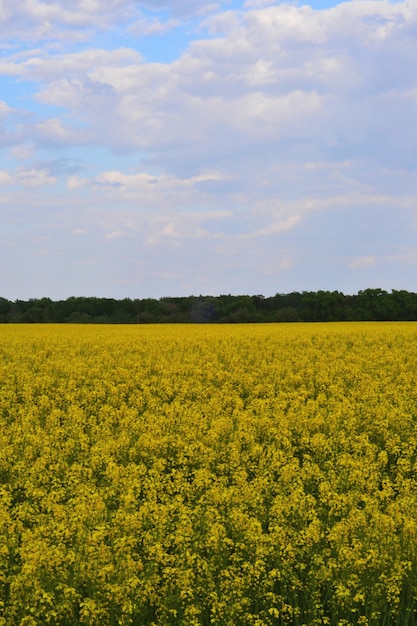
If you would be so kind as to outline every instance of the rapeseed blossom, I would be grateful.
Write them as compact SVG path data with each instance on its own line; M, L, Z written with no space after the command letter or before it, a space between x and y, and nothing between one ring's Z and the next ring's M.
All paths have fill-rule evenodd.
M413 323L208 326L0 326L0 626L93 626L164 625L197 626L408 625L417 622L417 325Z

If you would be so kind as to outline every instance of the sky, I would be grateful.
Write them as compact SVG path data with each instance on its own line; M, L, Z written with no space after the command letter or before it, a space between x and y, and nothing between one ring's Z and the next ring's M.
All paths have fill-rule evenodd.
M30 0L0 0L0 296L10 300L49 297L55 300L76 296L127 298L226 294L271 295L296 291L337 290L347 294L370 288L417 290L417 0L398 1L374 0L276 2L272 0Z

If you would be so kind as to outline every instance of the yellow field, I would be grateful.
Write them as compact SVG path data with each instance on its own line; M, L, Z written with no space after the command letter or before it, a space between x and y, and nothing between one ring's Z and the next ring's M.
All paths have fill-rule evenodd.
M417 324L411 323L218 326L0 326L0 626L151 625L281 626L362 624L407 626L417 624Z

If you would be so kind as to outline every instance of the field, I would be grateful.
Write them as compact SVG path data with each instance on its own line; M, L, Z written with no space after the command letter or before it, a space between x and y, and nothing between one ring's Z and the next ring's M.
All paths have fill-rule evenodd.
M161 625L190 626L413 625L417 623L417 323L337 324L101 326L55 325L0 325L0 626L93 626Z

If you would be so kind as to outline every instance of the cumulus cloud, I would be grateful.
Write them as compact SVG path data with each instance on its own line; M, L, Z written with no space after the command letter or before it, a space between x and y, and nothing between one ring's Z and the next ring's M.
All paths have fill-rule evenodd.
M305 274L322 272L327 260L337 257L340 270L358 276L378 269L389 241L382 224L397 222L397 238L414 228L417 175L415 108L417 99L417 9L414 1L352 0L319 12L308 6L262 0L250 0L233 9L230 2L180 1L134 2L130 0L79 0L69 4L32 0L19 4L0 1L0 31L10 44L3 49L0 71L11 84L23 86L25 94L13 99L5 92L0 103L0 145L9 147L8 157L19 165L0 163L1 204L23 208L30 197L48 211L58 206L65 233L86 233L86 237L71 237L80 247L95 234L99 243L135 257L139 241L147 251L147 263L159 265L153 251L169 246L178 256L173 274L180 274L196 252L220 259L234 281L239 267L273 277L276 272L294 272L317 245L316 267L311 261ZM140 38L158 36L184 23L190 25L189 40L174 60L150 63L140 52ZM80 40L110 28L118 35L112 48L96 38ZM380 251L361 240L359 234L373 232L363 215L372 223ZM33 40L19 45L19 38ZM20 193L7 195L10 187Z
M220 155L226 146L268 142L289 143L307 151L312 145L324 155L342 151L347 156L361 148L370 151L377 140L388 153L395 148L396 138L391 130L401 110L410 123L414 108L413 90L416 71L413 63L415 42L407 40L407 59L397 43L403 40L407 15L406 5L381 2L351 2L328 11L314 11L309 7L282 5L233 14L234 20L218 38L194 42L184 55L171 64L145 63L135 51L127 49L109 51L91 50L81 53L35 57L20 64L20 71L43 82L45 86L38 94L39 101L69 109L85 121L91 132L91 139L100 142L104 140L121 149L194 149L203 143L213 151ZM386 74L386 60L393 66L392 53L399 55L402 69L400 75ZM384 37L377 35L381 19L385 25Z
M53 184L56 182L56 178L54 176L50 176L46 170L40 170L32 169L25 171L19 172L16 177L16 180L25 186L35 188Z
M6 171L0 171L0 185L8 186L17 184L26 187L36 188L45 186L46 185L53 185L56 181L56 177L51 175L46 169L39 169L33 168L26 170L19 170L21 171L11 173Z
M69 177L68 178L66 182L66 186L69 191L80 189L87 186L89 182L85 179L80 178L78 175L74 175Z
M165 32L178 24L177 20L191 17L205 15L217 10L223 5L227 4L227 0L211 3L201 0L171 0L167 2L156 0L152 2L128 0L75 0L70 3L62 3L49 0L27 0L18 4L12 0L2 0L0 6L0 31L5 37L27 41L34 41L42 38L46 40L86 40L92 33L109 29L119 25L138 33L146 35ZM176 17L163 19L152 14L168 14Z
M70 3L59 3L48 0L26 0L26 2L17 3L12 0L2 0L0 6L0 32L7 38L18 38L26 40L33 40L41 38L49 38L70 37L78 39L85 37L84 29L90 29L105 28L122 20L128 19L134 12L134 4L129 0L75 0Z
M8 71L43 84L36 97L41 103L64 108L84 124L82 134L87 142L107 142L116 149L164 151L172 147L180 160L204 144L206 154L217 158L227 152L276 144L278 159L289 149L314 158L346 158L358 151L383 154L389 164L402 160L398 139L398 118L403 117L402 149L408 157L414 141L413 133L404 131L413 119L417 71L409 60L414 59L416 44L411 35L415 18L412 6L406 3L372 2L349 2L327 11L316 11L306 6L277 5L237 12L230 12L211 21L211 28L220 31L217 37L193 42L185 53L171 64L145 63L136 51L126 48L113 50L91 49L75 53L41 53L19 61L10 59ZM73 128L64 129L62 120L52 119L39 126L42 137L57 141L75 141ZM395 66L396 72L387 72L387 68Z

